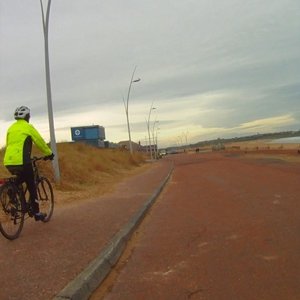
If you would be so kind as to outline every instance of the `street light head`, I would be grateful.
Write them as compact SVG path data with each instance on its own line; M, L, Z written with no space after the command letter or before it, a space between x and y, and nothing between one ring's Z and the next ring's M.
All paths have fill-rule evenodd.
M139 78L137 79L136 79L132 81L133 83L141 81L141 79Z

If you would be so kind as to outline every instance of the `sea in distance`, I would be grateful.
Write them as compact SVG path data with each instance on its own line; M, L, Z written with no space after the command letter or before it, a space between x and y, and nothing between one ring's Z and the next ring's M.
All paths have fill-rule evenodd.
M297 144L299 143L300 145L300 136L296 137L294 137L282 138L273 140L269 143L284 144Z

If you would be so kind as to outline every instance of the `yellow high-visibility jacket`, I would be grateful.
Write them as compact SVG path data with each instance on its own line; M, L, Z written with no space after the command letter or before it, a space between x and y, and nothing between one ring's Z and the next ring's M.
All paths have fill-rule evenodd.
M11 166L22 165L30 163L31 152L32 148L32 141L45 156L53 154L51 150L36 129L29 123L25 120L22 119L18 120L9 127L7 131L6 142L6 149L4 157L4 166Z

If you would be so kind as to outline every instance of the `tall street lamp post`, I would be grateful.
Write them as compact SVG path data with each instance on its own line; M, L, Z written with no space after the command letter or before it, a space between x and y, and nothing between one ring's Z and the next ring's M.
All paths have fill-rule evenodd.
M123 100L126 114L127 121L127 124L129 140L130 153L132 154L133 152L133 150L131 138L130 126L129 119L129 109L128 111L129 105L129 100L132 83L135 83L140 81L141 80L140 78L133 80L136 69L136 67L135 67L132 74L128 90L127 98L126 103L123 96Z
M158 126L156 129L156 134L155 138L156 142L156 148L157 146L156 151L157 149L156 154L157 159L159 156L159 152L158 148L159 150L158 143L158 134L160 129Z
M147 120L146 120L148 132L149 144L150 155L151 161L153 157L152 156L152 148L151 143L150 128L150 119L152 110L154 110L157 108L153 107L153 101L152 103L149 111L148 118Z
M152 131L152 137L154 148L154 157L156 160L158 156L157 153L157 141L155 137L155 125L159 123L160 122L156 120L153 122Z
M45 18L42 0L40 0L42 15L43 28L44 36L45 60L46 83L47 94L48 116L49 120L50 140L51 148L54 154L55 154L53 162L53 166L56 183L60 181L60 174L58 160L58 156L56 144L54 126L53 116L52 101L51 92L50 69L49 57L48 36L48 30L50 10L51 0L48 0L47 8L46 13L46 18Z

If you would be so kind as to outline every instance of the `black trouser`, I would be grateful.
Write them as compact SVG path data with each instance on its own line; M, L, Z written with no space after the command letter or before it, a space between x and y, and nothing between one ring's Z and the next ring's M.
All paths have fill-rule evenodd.
M31 164L24 164L26 165L6 166L6 167L9 171L12 174L17 176L17 184L21 184L24 182L26 183L30 196L30 203L34 214L39 212L39 206L37 202L34 200L38 199L37 194L37 192L34 180L34 174L33 169Z

